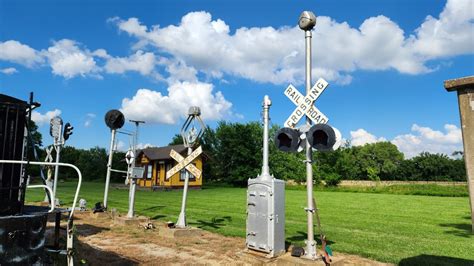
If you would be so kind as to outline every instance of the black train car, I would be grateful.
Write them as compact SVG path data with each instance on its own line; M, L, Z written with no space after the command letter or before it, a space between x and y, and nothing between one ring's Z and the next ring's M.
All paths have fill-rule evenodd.
M46 207L24 206L27 176L24 165L18 164L0 163L0 265L40 265L47 264L45 260L46 256L44 251L46 223L48 214ZM25 130L27 123L27 116L31 106L26 102L6 95L0 94L0 160L23 160L26 152L25 146Z

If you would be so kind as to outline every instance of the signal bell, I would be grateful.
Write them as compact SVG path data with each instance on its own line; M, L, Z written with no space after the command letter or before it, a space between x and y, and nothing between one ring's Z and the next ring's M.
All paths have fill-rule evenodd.
M277 148L282 151L287 152L296 152L298 149L300 141L300 134L297 130L290 128L285 127L278 130L275 136L275 143Z
M340 147L341 141L341 133L336 129L326 124L317 124L312 126L306 134L309 143L313 149L324 152L325 151L331 151L335 150Z

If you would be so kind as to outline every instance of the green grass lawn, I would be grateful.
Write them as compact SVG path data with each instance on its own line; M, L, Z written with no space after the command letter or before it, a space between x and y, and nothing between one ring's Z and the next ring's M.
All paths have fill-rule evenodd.
M474 264L474 248L474 238L471 231L468 197L447 197L369 193L318 191L314 192L319 207L323 227L334 251L356 254L381 261L405 264L447 265ZM191 190L188 195L187 220L190 225L229 236L245 237L246 188L211 187L200 190ZM182 191L137 191L135 209L137 213L156 219L166 221L176 221L180 208ZM295 190L286 190L286 238L288 242L303 245L306 228L306 214L304 210L306 191ZM90 182L82 184L81 197L87 200L89 209L95 202L102 201L104 184ZM109 195L109 208L115 208L121 212L126 212L128 208L128 190L111 189ZM58 196L64 203L71 202L75 183L67 182L58 184ZM28 191L27 201L43 200L44 195L39 189Z

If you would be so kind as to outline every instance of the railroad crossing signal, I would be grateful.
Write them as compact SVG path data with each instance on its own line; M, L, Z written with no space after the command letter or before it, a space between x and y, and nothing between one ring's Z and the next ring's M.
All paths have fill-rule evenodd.
M195 164L191 164L191 163L184 167L194 176L199 179L201 175L201 170L200 170L193 165ZM180 162L186 159L185 158L177 152L175 150L171 150L170 155L172 158L179 162ZM168 177L167 178L168 180Z
M190 172L197 178L199 178L202 172L190 163L195 160L202 152L202 147L200 146L192 152L189 156L185 158L180 155L180 154L173 150L171 150L170 155L171 157L177 161L178 161L178 164L171 169L167 171L166 175L166 179L168 179L175 174L184 168L185 168Z
M297 107L284 123L284 127L294 128L301 118L305 115L311 119L315 124L325 124L328 122L328 118L317 108L313 104L315 100L319 97L329 84L324 79L320 78L305 97L292 85L290 84L287 88L284 93Z
M132 150L128 150L125 156L126 163L129 165L132 165L133 164L135 159L135 155L133 151Z
M51 147L47 147L46 150L45 148L46 154L45 162L49 162L49 163L53 162L52 151L54 147L53 146L49 146Z

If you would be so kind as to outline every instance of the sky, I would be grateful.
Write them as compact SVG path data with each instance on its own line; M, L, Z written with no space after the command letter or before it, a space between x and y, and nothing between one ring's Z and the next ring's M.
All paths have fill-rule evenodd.
M74 133L66 144L81 148L108 147L111 133L104 123L104 114L111 109L120 109L127 119L147 121L140 128L139 145L165 146L179 132L190 106L200 106L205 123L214 128L222 121L241 123L261 120L263 95L269 95L273 103L270 110L271 122L281 126L294 109L294 104L282 93L291 83L303 94L305 69L304 32L296 26L300 13L307 9L317 15L317 24L313 31L312 81L322 78L329 82L329 86L314 104L329 118L329 123L340 130L344 138L356 146L381 141L391 141L409 158L424 151L449 154L463 149L458 106L456 94L447 92L442 85L444 80L474 75L474 2L470 0L433 1L429 0L357 0L227 1L207 0L201 1L179 0L168 1L56 0L0 0L0 93L27 100L30 91L35 93L35 100L43 105L32 114L43 135L45 146L53 143L49 133L49 120L57 115L74 126ZM119 135L118 147L125 150L129 144L129 136ZM123 129L134 130L132 123L126 123Z

